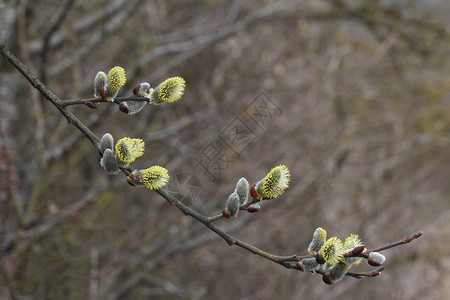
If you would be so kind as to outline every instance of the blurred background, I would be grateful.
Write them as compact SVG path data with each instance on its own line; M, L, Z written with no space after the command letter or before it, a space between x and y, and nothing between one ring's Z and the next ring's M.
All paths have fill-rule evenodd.
M147 152L133 164L140 169L157 164L168 168L172 178L167 189L186 204L210 217L221 212L238 179L244 176L252 183L260 180L274 165L287 164L292 174L291 187L280 198L265 202L258 214L241 213L237 219L218 220L217 225L239 238L270 253L282 255L305 254L314 230L319 226L327 229L328 235L345 239L350 233L359 234L367 248L373 249L423 230L424 236L410 244L385 251L385 271L377 278L357 280L349 277L331 286L323 284L321 276L286 269L237 247L231 247L193 219L186 217L154 192L129 186L124 175L110 176L99 166L99 156L91 143L3 59L0 63L0 240L1 250L0 299L444 299L450 297L450 61L449 2L444 0L383 0L216 1L212 0L168 1L117 0L0 1L0 39L61 99L92 98L94 74L119 65L126 69L127 83L119 95L131 95L133 86L146 80L154 87L167 78L180 75L187 81L186 93L180 101L170 104L146 107L133 117L119 112L117 105L99 104L97 111L81 105L70 108L98 137L109 131L117 140L125 136L145 139ZM365 263L351 270L366 271L374 269Z

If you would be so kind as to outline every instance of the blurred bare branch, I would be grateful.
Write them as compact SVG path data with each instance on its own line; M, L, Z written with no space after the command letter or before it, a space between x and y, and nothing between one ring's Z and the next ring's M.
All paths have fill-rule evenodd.
M0 46L0 52L10 58L0 62L0 95L3 99L0 115L0 232L1 254L0 299L135 299L144 298L291 299L307 294L309 299L381 298L386 297L439 299L448 298L447 280L448 216L450 123L448 65L449 34L447 17L450 7L446 1L343 1L339 0L301 1L69 1L58 3L51 1L21 1L0 3L0 33L8 47L29 69L22 66ZM319 226L329 229L329 235L358 233L367 245L382 245L408 233L424 230L428 234L412 247L396 247L387 251L386 275L358 281L348 277L374 277L382 270L357 267L330 291L318 277L293 272L310 240L310 233ZM188 85L183 100L172 105L149 106L135 116L121 114L115 104L97 102L97 111L80 104L92 99L92 80L97 71L120 65L126 68L128 80L119 97L130 95L132 86L147 80L153 88L167 76L182 76ZM143 138L148 152L138 164L161 165L168 169L174 186L163 202L156 193L126 186L124 176L105 176L98 164L99 157L90 145L98 149L98 137L108 131L117 139L124 136ZM242 119L255 133L255 141L241 152L226 147L233 157L214 183L195 161L209 143L222 142L230 121L243 115L261 89L281 108L281 115L262 124ZM243 206L239 218L225 219L221 211L237 179L244 176L253 183L275 164L286 164L292 172L292 184L283 199L264 201L259 214L247 214ZM261 256L223 245L215 230L223 239ZM30 88L10 62L16 65L36 89ZM191 218L174 212L170 201ZM277 262L285 268L278 268L261 257ZM83 134L66 125L71 121ZM199 195L194 199L190 193L195 188ZM48 101L38 101L44 92ZM63 99L77 99L62 105ZM122 168L126 175L134 168ZM404 245L406 238L392 245Z
M40 69L39 76L42 82L46 83L46 64L48 52L50 41L53 35L58 29L62 24L67 14L68 14L74 3L74 0L67 0L64 4L60 11L48 26L44 32L42 39L42 50L40 54Z
M107 36L112 34L120 28L123 24L135 11L136 7L138 7L143 0L136 0L132 1L124 1L120 4L126 4L126 9L115 11L117 10L108 10L108 13L114 13L114 17L111 17L111 15L103 14L107 19L107 23L97 28L96 29L95 33L91 35L89 42L82 46L76 53L76 57L82 59L88 55L90 51L102 42ZM59 63L59 64L49 68L49 76L57 76L69 68L74 64L74 59L70 57L66 57L66 58Z

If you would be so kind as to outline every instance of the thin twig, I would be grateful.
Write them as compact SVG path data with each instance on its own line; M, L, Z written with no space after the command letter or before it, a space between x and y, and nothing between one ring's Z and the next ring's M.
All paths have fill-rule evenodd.
M355 278L370 277L375 277L379 275L384 269L384 267L382 267L378 269L373 271L367 272L348 272L344 275L350 276Z
M86 104L90 102L93 103L111 103L113 102L118 104L122 102L130 101L143 102L149 102L150 99L147 97L131 96L127 96L129 97L120 97L114 98L114 101L108 101L101 98L78 99L72 100L65 100L61 103L62 107L66 107L68 106Z
M56 65L49 69L49 74L52 76L57 76L72 66L75 61L74 57L82 59L90 54L93 48L97 47L105 38L118 30L130 17L130 16L136 12L136 7L138 7L143 0L137 0L133 1L123 1L124 5L117 10L110 10L105 7L105 11L108 11L109 14L103 15L102 18L105 17L105 21L101 22L101 26L95 26L96 31L91 34L91 39L82 47L76 51L74 55L67 57ZM93 26L97 24L94 19Z
M240 206L239 209L240 210L247 210L248 208L249 207L254 204L259 203L266 200L270 200L269 198L265 198L261 199L253 198L253 200L245 204ZM211 217L208 217L208 221L210 222L214 222L220 219L224 218L223 214L219 214Z
M185 205L179 201L174 197L165 191L161 189L155 191L161 195L165 199L166 199L168 203L176 207L180 210L186 215L190 216L196 219L221 237L226 241L228 245L232 246L235 242L234 238L216 226L208 222L208 218L195 211L189 207Z
M58 47L64 44L68 39L71 35L75 35L79 36L87 32L91 31L93 27L98 26L98 24L102 24L110 17L115 15L118 11L122 10L125 5L129 4L127 0L117 0L115 1L109 1L108 5L103 6L101 10L92 11L81 19L74 22L69 26L69 30L66 31L62 30L52 35L49 44L48 48L50 49ZM41 38L30 41L29 44L29 50L31 55L35 55L41 53L43 46L43 42Z
M260 249L256 247L237 239L209 222L208 218L193 210L179 201L174 197L165 191L161 189L155 191L171 204L179 209L186 215L190 216L194 218L216 233L220 236L231 246L236 245L249 251L257 255L261 256L274 262L283 265L283 262L294 259L295 261L297 256L282 256L271 254Z
M75 0L67 0L65 4L64 4L56 18L49 25L46 29L43 35L42 42L43 45L41 53L40 68L40 77L43 82L46 82L46 67L45 69L50 40L53 35L61 25L72 7Z
M424 232L420 231L415 234L407 237L406 237L399 241L393 243L389 243L388 245L372 250L371 252L380 252L397 246L409 243L415 239L416 239L423 235L423 233Z
M222 218L223 218L223 214L220 214L210 217L209 216L207 220L209 220L207 221L211 223L216 221Z

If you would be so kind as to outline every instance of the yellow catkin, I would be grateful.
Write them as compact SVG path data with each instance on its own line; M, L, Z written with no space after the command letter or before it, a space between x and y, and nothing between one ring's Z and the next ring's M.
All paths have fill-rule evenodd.
M144 185L148 188L152 190L156 190L161 188L165 186L168 182L170 177L168 173L167 169L164 168L159 166L153 166L143 171L142 172L142 181Z

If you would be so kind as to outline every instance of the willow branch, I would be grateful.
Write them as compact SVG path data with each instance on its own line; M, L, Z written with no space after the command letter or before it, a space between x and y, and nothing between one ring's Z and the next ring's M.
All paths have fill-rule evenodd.
M344 275L356 278L369 277L375 277L379 275L384 269L384 267L380 267L379 269L373 271L367 272L348 272Z
M59 98L51 91L30 71L28 67L24 65L21 61L8 50L4 44L0 44L0 54L10 63L30 82L32 86L36 89L62 113L67 120L69 124L72 124L76 127L89 139L96 149L99 149L100 140L97 136L78 119L75 115L65 108L63 104L64 102Z
M177 199L165 191L161 189L155 191L162 196L168 203L176 207L180 210L186 215L190 216L194 218L224 239L227 243L227 244L231 246L235 243L235 239L231 236L222 230L218 227L212 224L208 220L208 218L190 208L182 203Z
M187 216L190 216L224 239L229 246L236 245L254 254L265 258L290 269L298 269L296 263L307 257L311 257L311 255L301 256L294 255L286 256L282 256L269 253L236 238L211 223L223 217L219 215L211 217L207 217L192 209L181 202L176 198L160 188L156 192L166 200L170 205L174 206ZM26 79L49 101L65 116L69 123L77 127L92 143L97 150L99 149L100 139L95 135L65 107L70 105L86 104L82 102L93 101L104 102L104 99L91 99L69 100L63 101L59 98L37 79L27 67L7 49L4 44L0 44L0 52L4 58L23 74ZM27 231L18 232L18 237L23 239L38 235L49 230L57 224L63 221L72 215L74 211L78 211L84 205L92 200L93 196L89 197L76 204L60 214L57 218L52 219L46 223ZM401 240L376 249L371 252L384 250L404 244L408 243L421 236L422 231ZM358 278L365 277L373 277L378 275L383 269L381 268L372 272L358 273L347 273L346 275ZM148 101L148 98L138 97L131 97L117 98L116 101ZM252 201L240 207L240 210L245 210L250 206L263 200L253 199ZM126 176L135 169L131 166L120 168ZM313 272L325 275L326 271L320 269ZM367 258L367 253L362 253L353 256L361 256Z
M176 207L180 210L186 215L190 216L197 220L204 225L217 234L225 240L229 246L236 245L249 251L255 254L270 260L276 263L281 264L287 260L295 258L295 256L282 256L271 254L260 249L256 247L246 243L232 236L210 222L209 218L193 210L162 189L160 189L155 191L162 196L168 203Z
M61 104L63 108L64 107L75 105L80 105L84 104L85 105L89 103L113 103L110 101L108 101L101 98L90 98L88 99L83 99L67 100L63 100ZM150 99L146 97L133 96L129 96L127 97L120 97L114 98L113 102L118 104L122 102L130 101L143 102L148 102L151 100Z
M380 252L397 246L409 243L414 240L419 238L419 237L423 235L423 233L424 232L420 231L415 234L404 238L403 239L393 243L389 243L388 245L381 247L371 251L372 252Z

